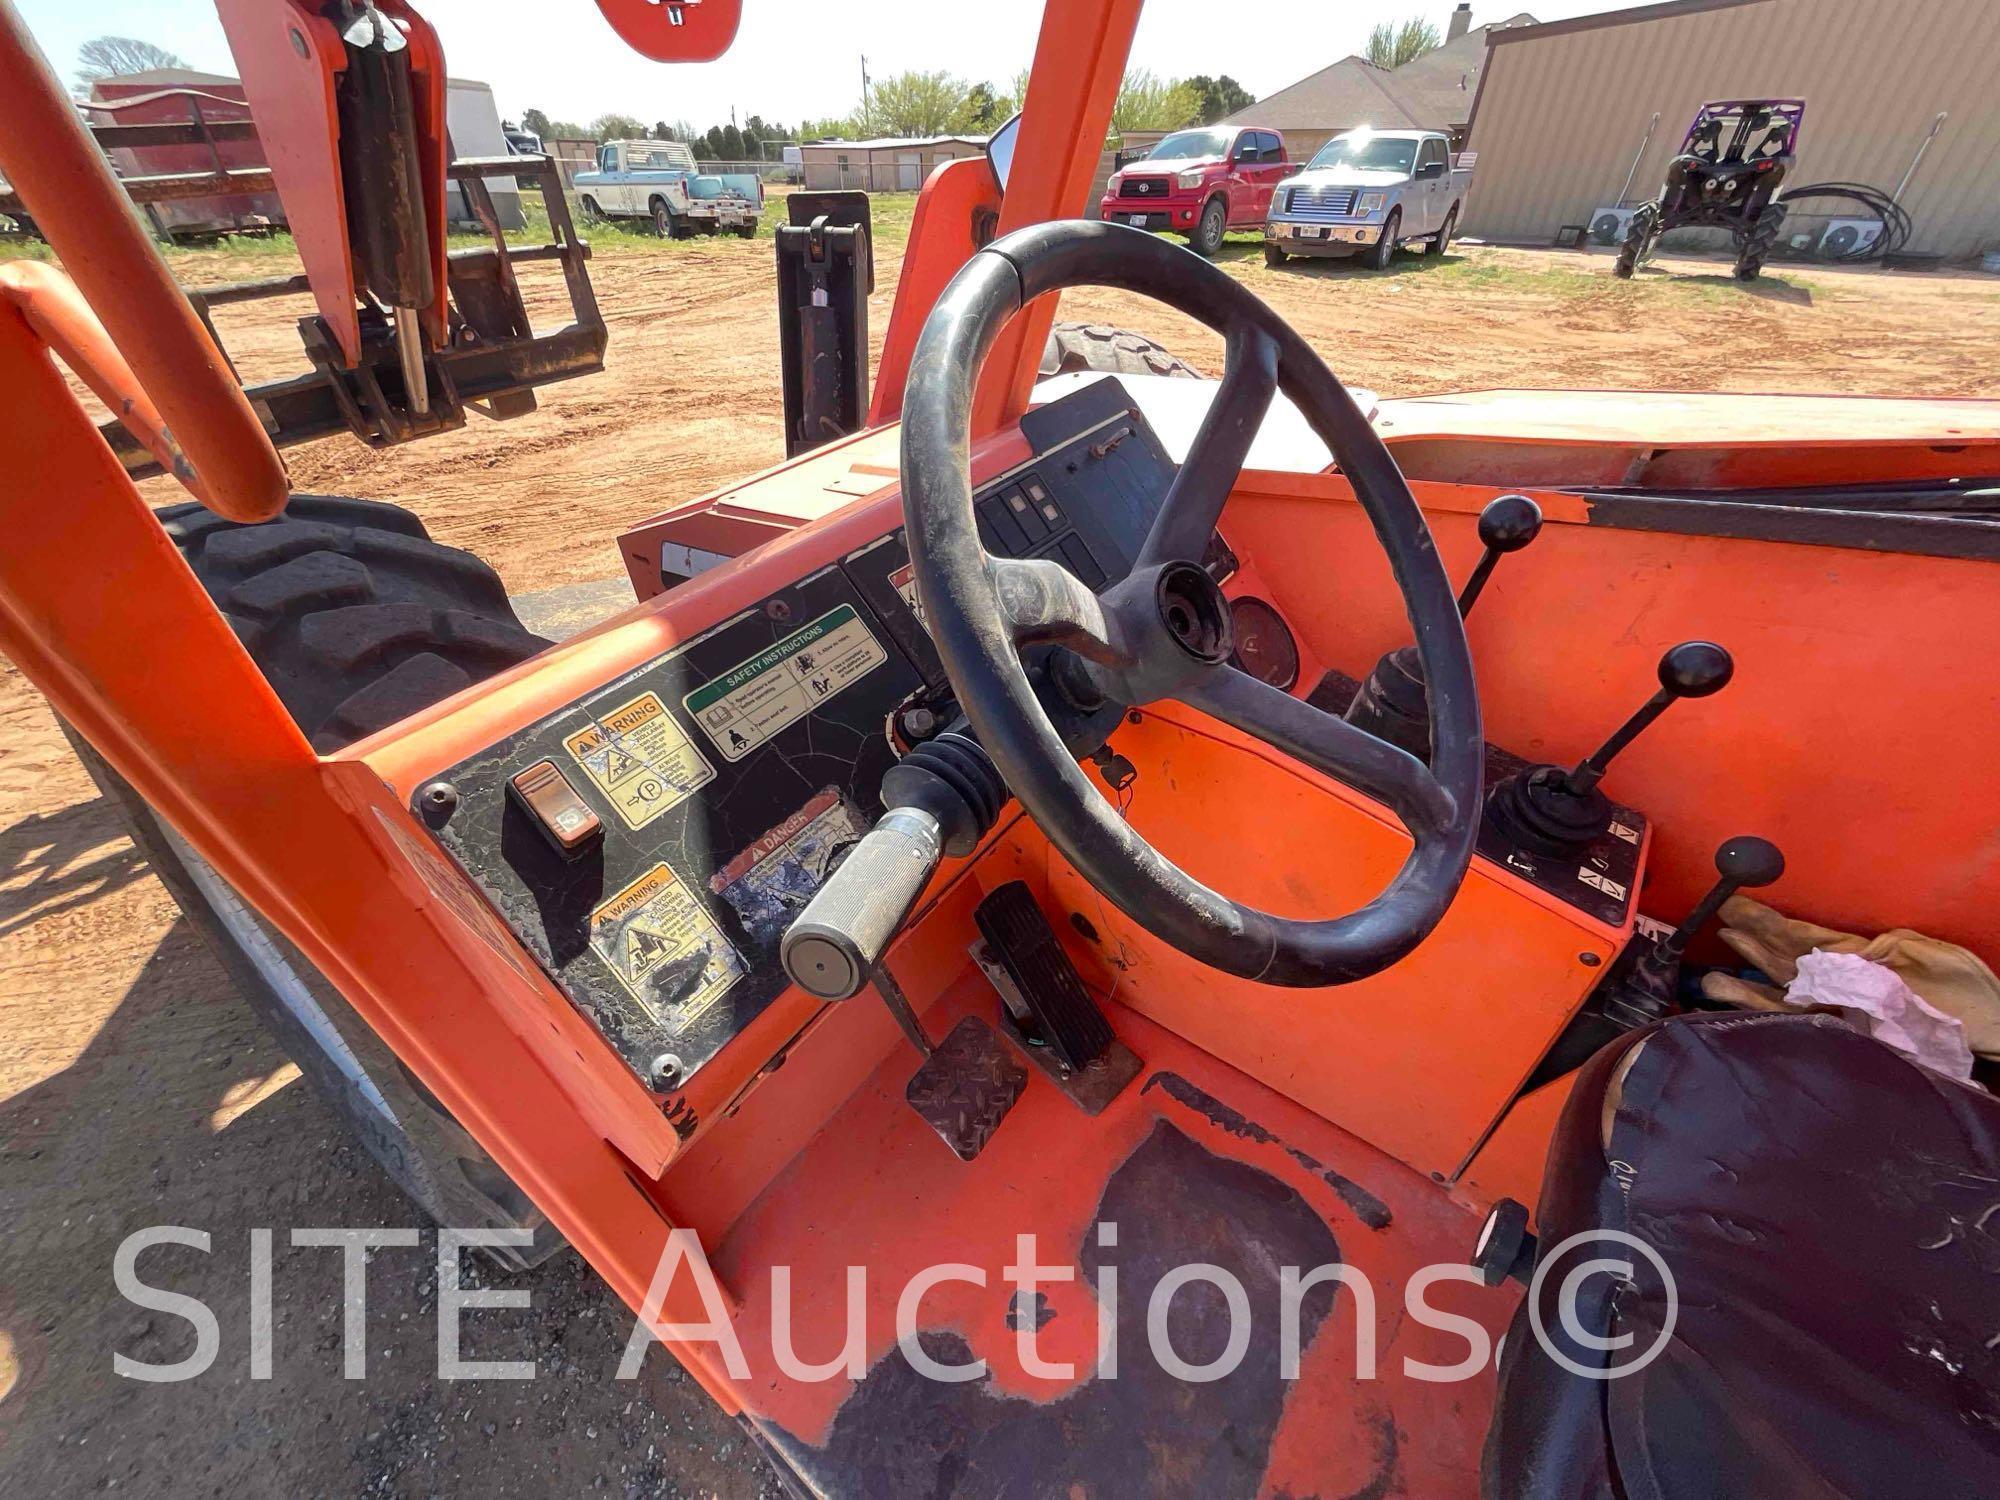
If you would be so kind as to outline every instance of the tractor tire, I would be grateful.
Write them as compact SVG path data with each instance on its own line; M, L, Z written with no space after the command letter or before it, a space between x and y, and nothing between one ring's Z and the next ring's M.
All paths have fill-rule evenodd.
M1274 269L1283 267L1289 259L1287 252L1275 245L1267 243L1264 247L1264 258L1266 266Z
M1391 268L1397 251L1397 238L1401 224L1401 208L1392 209L1384 225L1381 237L1364 258L1364 263L1372 272L1385 272Z
M297 495L278 519L254 526L229 522L193 502L159 511L159 519L307 737L322 753L345 746L541 650L549 643L523 629L496 574L473 555L433 542L416 516L393 505L337 497Z
M300 495L274 521L253 526L229 522L192 503L158 512L163 525L287 708L319 749L331 749L372 732L538 651L547 643L523 629L493 572L470 555L430 541L419 519L395 506L343 498ZM559 1232L363 1021L329 980L256 912L85 742L70 734L81 760L106 796L122 810L135 844L214 952L258 1019L385 1172L423 1211L442 1226L525 1229L529 1243L486 1250L502 1269L525 1270L545 1261L565 1244Z
M1227 228L1227 207L1222 197L1212 197L1204 206L1195 229L1188 236L1189 247L1204 258L1213 258L1221 249Z
M1105 325L1059 322L1051 329L1038 370L1041 376L1086 371L1126 375L1201 379L1198 371L1150 338L1134 332Z

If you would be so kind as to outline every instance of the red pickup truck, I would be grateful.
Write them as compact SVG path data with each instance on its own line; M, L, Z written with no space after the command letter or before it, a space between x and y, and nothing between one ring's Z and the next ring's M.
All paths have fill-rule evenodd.
M1111 176L1099 207L1101 219L1184 234L1197 254L1214 256L1229 228L1262 230L1275 185L1298 169L1288 158L1280 132L1256 127L1212 126L1180 130L1165 137L1142 159L1127 164Z

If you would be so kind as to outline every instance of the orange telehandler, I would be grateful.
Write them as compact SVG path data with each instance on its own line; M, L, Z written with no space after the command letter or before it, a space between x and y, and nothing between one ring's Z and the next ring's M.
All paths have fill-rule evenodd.
M865 423L622 539L638 602L556 646L524 632L491 573L392 506L291 494L269 434L137 223L7 0L0 0L0 162L68 271L0 271L1 648L48 695L155 866L288 1048L417 1201L447 1224L497 1229L523 1268L568 1240L747 1431L797 1494L1871 1496L2000 1491L2000 1107L1982 1087L2000 1042L1970 1023L1974 1078L1945 1077L1823 1012L1710 1012L1684 982L1719 906L1748 887L1830 930L1900 927L1991 952L2000 890L1991 763L2000 699L1984 643L2000 629L2000 411L1993 403L1503 391L1359 405L1312 349L1231 275L1141 230L1080 221L1140 0L1051 0L1019 121L924 185ZM372 256L364 88L435 88L442 55L406 0L222 0L244 81L303 102L258 120L327 328L373 324L385 401L413 411L449 328L396 244ZM1227 351L1220 381L1038 370L1060 292L1084 284L1143 292L1216 329ZM737 0L599 0L626 39L666 61L714 57L735 33ZM56 350L196 501L155 513L53 364ZM821 272L854 227L830 212L801 230ZM807 322L786 346L838 365L840 327Z

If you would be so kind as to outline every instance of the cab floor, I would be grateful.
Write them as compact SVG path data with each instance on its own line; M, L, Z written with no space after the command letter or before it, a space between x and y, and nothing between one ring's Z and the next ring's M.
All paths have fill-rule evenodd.
M1430 1287L1421 1320L1408 1282L1425 1265L1463 1266L1479 1222L1436 1184L1115 1003L1112 1025L1144 1063L1137 1077L1099 1117L1086 1116L1034 1067L1026 1091L976 1160L962 1163L903 1100L917 1054L899 1046L740 1217L714 1252L715 1271L742 1299L734 1326L752 1368L758 1433L810 1490L869 1494L1473 1496L1493 1388L1491 1359L1461 1380L1414 1380L1405 1360L1446 1367L1467 1361L1472 1341L1436 1324L1463 1315L1497 1340L1518 1294L1452 1281ZM797 1381L780 1373L773 1351L773 1266L790 1267L790 1349L802 1362L831 1362L846 1347L848 1266L865 1268L863 1375ZM913 1316L916 1343L937 1365L985 1364L950 1383L920 1373L896 1343L898 1299L920 1271L947 1266ZM924 1017L934 1038L969 1013L997 1023L994 993L970 970ZM1285 1273L1340 1265L1367 1278L1365 1286L1324 1281L1296 1296L1296 1379L1286 1377ZM1006 1275L1028 1235L1044 1275L1032 1288ZM1232 1311L1231 1294L1196 1266L1224 1271L1243 1290ZM1148 1337L1157 1292L1165 1347ZM1366 1371L1364 1327L1373 1332L1374 1371ZM1181 1376L1219 1360L1208 1379Z

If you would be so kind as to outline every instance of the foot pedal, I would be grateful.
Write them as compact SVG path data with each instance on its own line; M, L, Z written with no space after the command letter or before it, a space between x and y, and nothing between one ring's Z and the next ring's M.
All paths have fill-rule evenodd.
M975 915L989 957L1000 973L988 968L1006 1007L1027 1039L1045 1046L1068 1071L1079 1072L1101 1057L1115 1042L1113 1030L1095 1004L1025 882L1015 881L997 888L980 903Z
M959 1021L910 1079L906 1089L906 1100L961 1160L970 1162L978 1155L1027 1086L1028 1072L989 1026L970 1015Z

